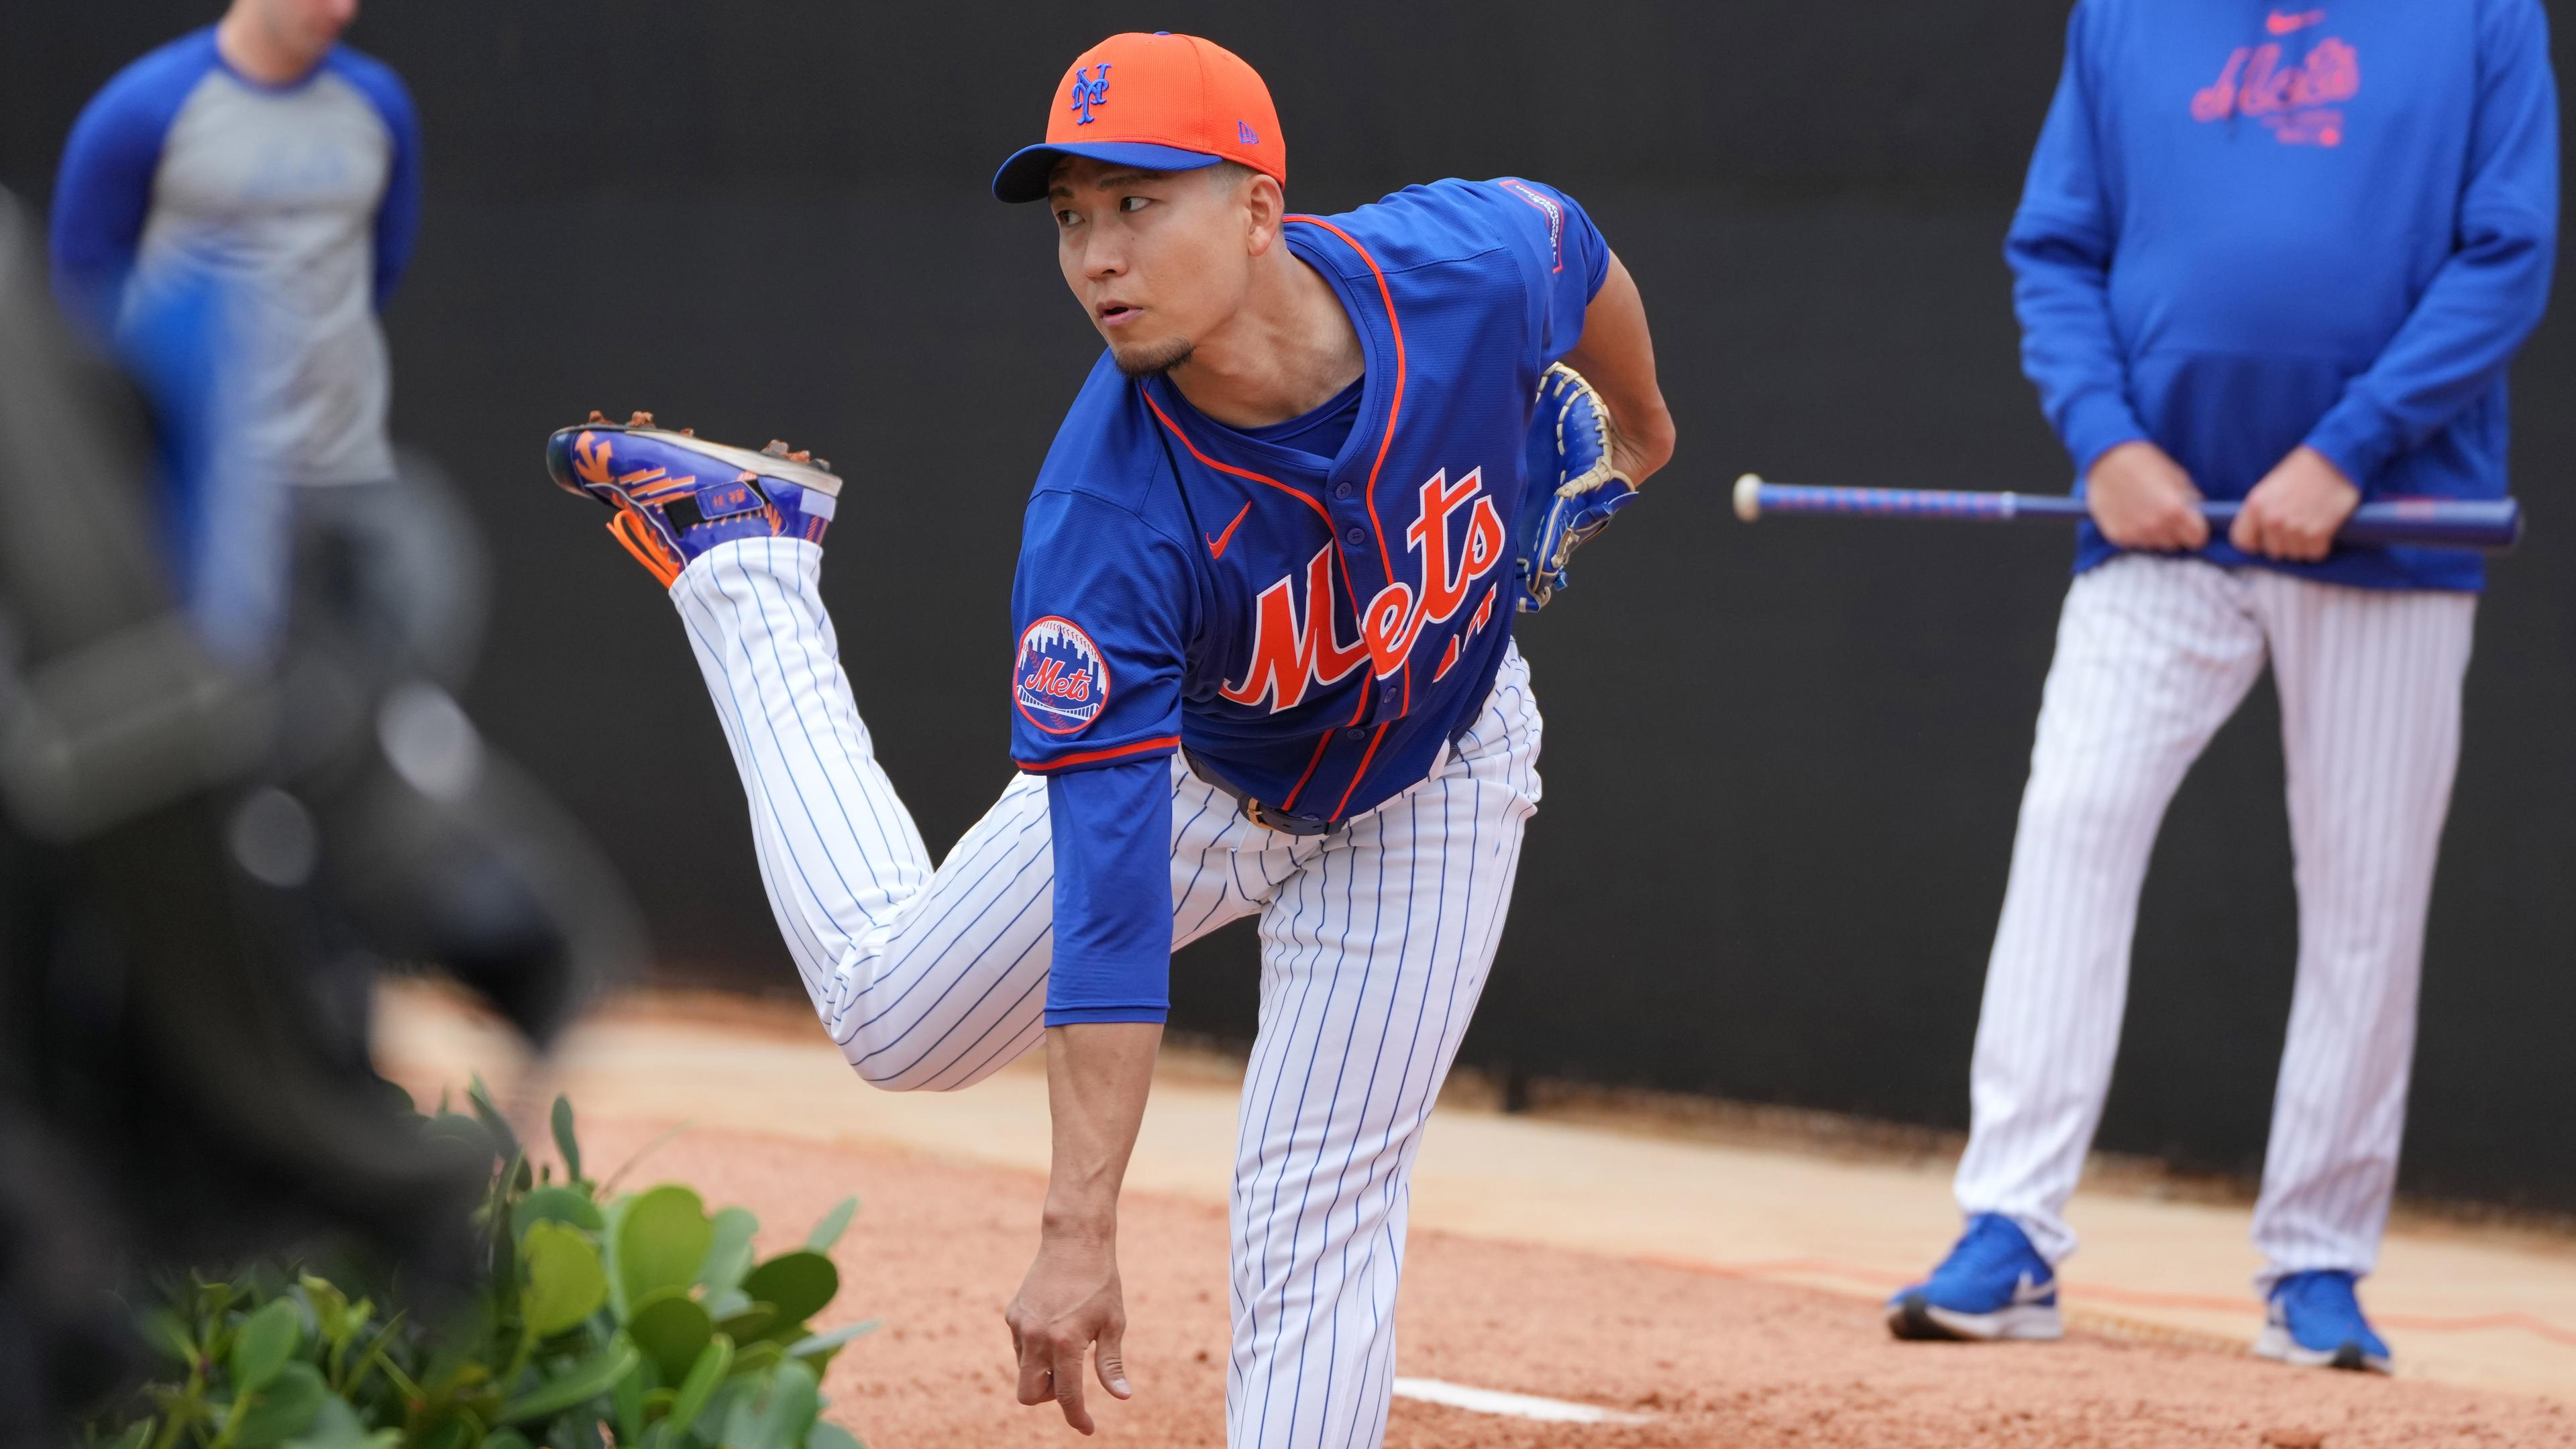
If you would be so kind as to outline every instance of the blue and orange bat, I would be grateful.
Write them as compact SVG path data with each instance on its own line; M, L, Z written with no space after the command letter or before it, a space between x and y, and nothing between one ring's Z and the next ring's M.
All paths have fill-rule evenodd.
M1814 486L1774 483L1748 473L1735 484L1734 509L1748 523L1768 514L1796 513L2003 522L2042 520L2068 523L2088 516L2084 501L2067 495ZM2513 548L2522 534L2522 516L2517 500L2406 497L2375 500L2360 505L2337 534L2338 543L2472 549L2503 551ZM2240 503L2204 501L2199 507L2215 535L2222 533L2235 521Z

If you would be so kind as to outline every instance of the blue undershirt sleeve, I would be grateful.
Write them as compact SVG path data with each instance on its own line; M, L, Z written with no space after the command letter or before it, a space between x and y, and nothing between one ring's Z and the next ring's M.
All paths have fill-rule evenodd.
M2553 271L2559 201L2558 117L2546 19L2538 0L2485 0L2480 41L2481 92L2472 126L2468 176L2456 210L2456 246L2372 366L2355 378L2305 441L2365 491L2392 455L2423 444L2490 389L2544 312Z
M1074 1022L1162 1022L1168 1017L1171 901L1171 773L1167 757L1156 757L1048 777L1058 913L1045 1020L1051 1026ZM1064 910L1067 900L1081 902L1080 909Z
M50 221L49 245L55 294L66 315L91 341L104 343L113 331L125 284L133 271L148 218L166 136L188 94L214 62L210 31L148 54L119 73L86 106L72 128L59 165Z
M395 72L383 63L344 48L333 57L341 73L365 94L388 129L393 146L386 184L375 218L373 288L374 305L381 310L399 284L412 257L422 205L421 138L417 112L409 92Z
M2128 397L2126 362L2112 320L2107 281L2117 236L2098 168L2084 42L2087 8L2079 3L2069 23L2063 68L2006 242L2005 257L2015 276L2014 305L2022 330L2022 367L2039 392L2044 413L2080 475L2115 445L2148 437Z

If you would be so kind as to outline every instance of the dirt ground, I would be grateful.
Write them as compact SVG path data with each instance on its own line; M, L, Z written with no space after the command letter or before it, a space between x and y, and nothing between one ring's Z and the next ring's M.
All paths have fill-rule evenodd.
M1398 1399L1387 1441L1395 1449L1495 1449L1536 1446L1916 1449L1920 1446L2327 1446L2576 1446L2576 1411L2546 1400L2375 1376L2298 1371L2202 1348L2074 1335L2055 1347L1898 1344L1886 1335L1870 1302L1804 1287L1736 1279L1590 1254L1415 1231L1399 1318L1403 1374L1570 1400L1651 1416L1642 1424L1563 1425L1502 1418ZM849 1192L864 1206L836 1253L846 1285L828 1320L880 1317L887 1326L840 1357L827 1384L836 1418L880 1449L995 1449L1079 1442L1052 1412L1016 1405L1000 1313L1029 1261L1044 1184L1031 1172L939 1161L884 1147L697 1130L659 1145L629 1181L683 1180L761 1215L766 1245L784 1245ZM1211 1446L1223 1444L1225 1230L1220 1208L1131 1191L1122 1221L1134 1402L1100 1401L1102 1445ZM593 1161L617 1163L662 1133L664 1122L609 1119L584 1127Z

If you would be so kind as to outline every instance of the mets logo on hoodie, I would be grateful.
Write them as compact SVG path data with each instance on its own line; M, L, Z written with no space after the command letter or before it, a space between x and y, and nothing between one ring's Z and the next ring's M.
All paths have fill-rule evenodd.
M2346 119L2341 106L2359 96L2362 82L2358 53L2353 45L2334 36L2319 36L2303 56L2291 60L2280 39L2232 49L2217 79L2192 95L2191 114L2198 123L2221 122L2241 116L2257 119L2281 144L2339 147L2344 139ZM2326 11L2320 8L2292 14L2273 8L2265 26L2273 37L2290 37L2325 23Z
M1102 653L1087 633L1068 619L1049 615L1031 623L1020 638L1014 672L1014 695L1019 712L1040 730L1053 735L1073 735L1087 728L1099 717L1110 696L1110 676Z

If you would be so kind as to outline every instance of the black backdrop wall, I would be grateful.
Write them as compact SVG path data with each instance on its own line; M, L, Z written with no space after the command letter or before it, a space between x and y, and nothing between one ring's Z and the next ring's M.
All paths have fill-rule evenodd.
M1549 715L1548 794L1467 1061L1959 1126L1977 1001L2068 550L2050 533L1734 523L1724 485L1744 469L1817 481L2057 489L2068 471L2018 375L2000 238L2057 67L2063 0L1855 0L1826 10L1788 0L1389 3L856 5L840 0L370 0L353 40L404 71L426 116L430 201L417 270L392 309L399 431L458 475L497 549L499 625L471 704L608 842L649 904L665 957L779 989L793 980L765 912L734 775L680 634L653 588L536 466L543 433L589 408L647 408L715 435L817 446L857 481L825 570L846 657L888 765L933 841L954 839L1006 779L1006 596L1024 487L1096 344L1054 276L1045 218L985 199L991 166L1042 127L1049 89L1073 53L1113 29L1186 28L1216 35L1266 72L1290 136L1295 201L1330 211L1434 175L1533 174L1587 202L1647 291L1684 448L1642 513L1589 554L1576 592L1523 633ZM2517 487L2534 513L2534 541L2495 571L2470 684L2468 740L2431 931L2405 1181L2418 1190L2576 1208L2576 514L2565 501L2576 440L2576 321L2558 317L2518 365ZM2275 708L2260 692L2184 787L2154 861L2106 1146L2247 1172L2259 1161L2296 946ZM0 181L41 202L63 134L87 94L142 48L212 17L215 0L7 1L0 60ZM1238 927L1175 963L1181 1024L1237 1037L1253 1030L1254 940Z

